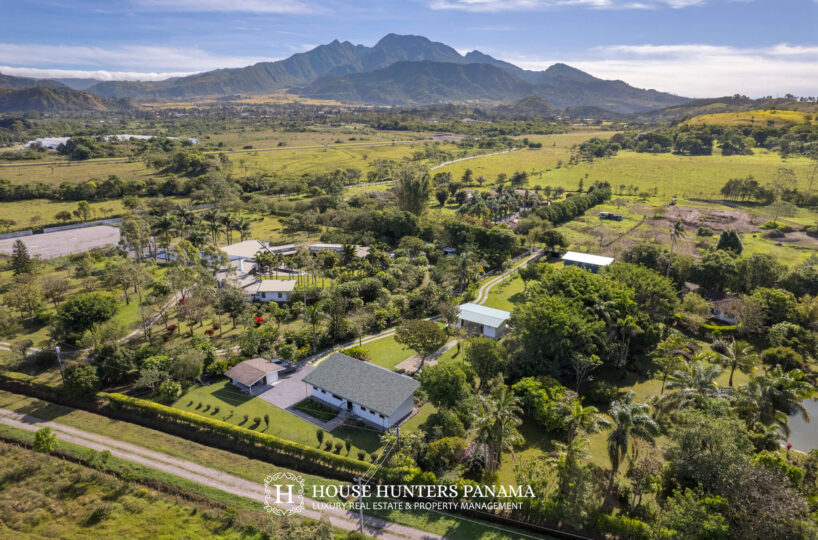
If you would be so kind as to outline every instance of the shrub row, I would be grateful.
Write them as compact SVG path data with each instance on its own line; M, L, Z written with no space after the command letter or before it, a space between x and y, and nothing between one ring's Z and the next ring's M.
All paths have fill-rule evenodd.
M232 424L145 400L116 393L101 393L97 394L107 399L112 408L129 411L143 416L159 420L164 424L174 424L193 431L205 431L236 442L270 451L280 456L317 465L321 468L351 474L364 474L369 468L369 464L349 457L338 455L271 435L258 432Z

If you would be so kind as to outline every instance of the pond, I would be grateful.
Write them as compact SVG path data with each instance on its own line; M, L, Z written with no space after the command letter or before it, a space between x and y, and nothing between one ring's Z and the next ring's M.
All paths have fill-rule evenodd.
M804 404L812 420L811 422L805 422L799 414L790 417L789 422L791 433L788 441L792 444L794 449L804 452L807 452L813 449L818 449L818 403L815 399L805 400Z

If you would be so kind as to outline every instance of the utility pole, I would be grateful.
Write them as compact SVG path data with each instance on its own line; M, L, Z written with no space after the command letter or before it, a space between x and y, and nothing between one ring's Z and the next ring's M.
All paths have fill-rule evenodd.
M359 495L358 499L359 505L359 532L364 535L364 529L363 506L363 496L362 481L362 477L358 476L356 479L359 489Z

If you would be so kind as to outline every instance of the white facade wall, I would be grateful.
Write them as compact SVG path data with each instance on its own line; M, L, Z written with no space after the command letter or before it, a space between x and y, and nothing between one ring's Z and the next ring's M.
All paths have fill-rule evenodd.
M317 389L312 385L310 385L311 392L311 396L317 399L335 407L342 408L346 408L346 400L342 398L335 398L332 393L329 392L322 389Z
M412 412L414 407L414 395L408 397L406 401L387 419L388 425L387 427L390 427L396 424L401 420Z
M389 418L379 415L379 413L374 412L370 409L363 410L364 408L357 403L353 403L353 409L352 411L354 415L381 427L386 428L390 428Z
M355 416L385 429L389 428L411 413L414 407L414 396L410 396L396 411L392 416L386 417L378 413L353 402L351 412ZM341 398L335 398L333 394L322 389L310 385L310 395L315 399L342 410L347 410L347 406L348 400Z

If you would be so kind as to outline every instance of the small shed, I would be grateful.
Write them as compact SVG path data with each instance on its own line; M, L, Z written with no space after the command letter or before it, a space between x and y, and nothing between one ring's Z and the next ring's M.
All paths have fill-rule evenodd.
M229 378L232 384L243 391L252 395L257 391L271 385L278 380L278 372L284 369L283 366L262 358L258 357L240 363L225 372L225 376Z
M568 251L562 257L565 266L577 266L596 273L600 268L608 266L614 262L614 258L576 252Z
M459 306L458 311L458 315L459 319L458 323L459 327L470 333L474 333L495 339L499 338L505 333L508 328L507 322L511 316L510 312L480 305L472 303L467 303Z

